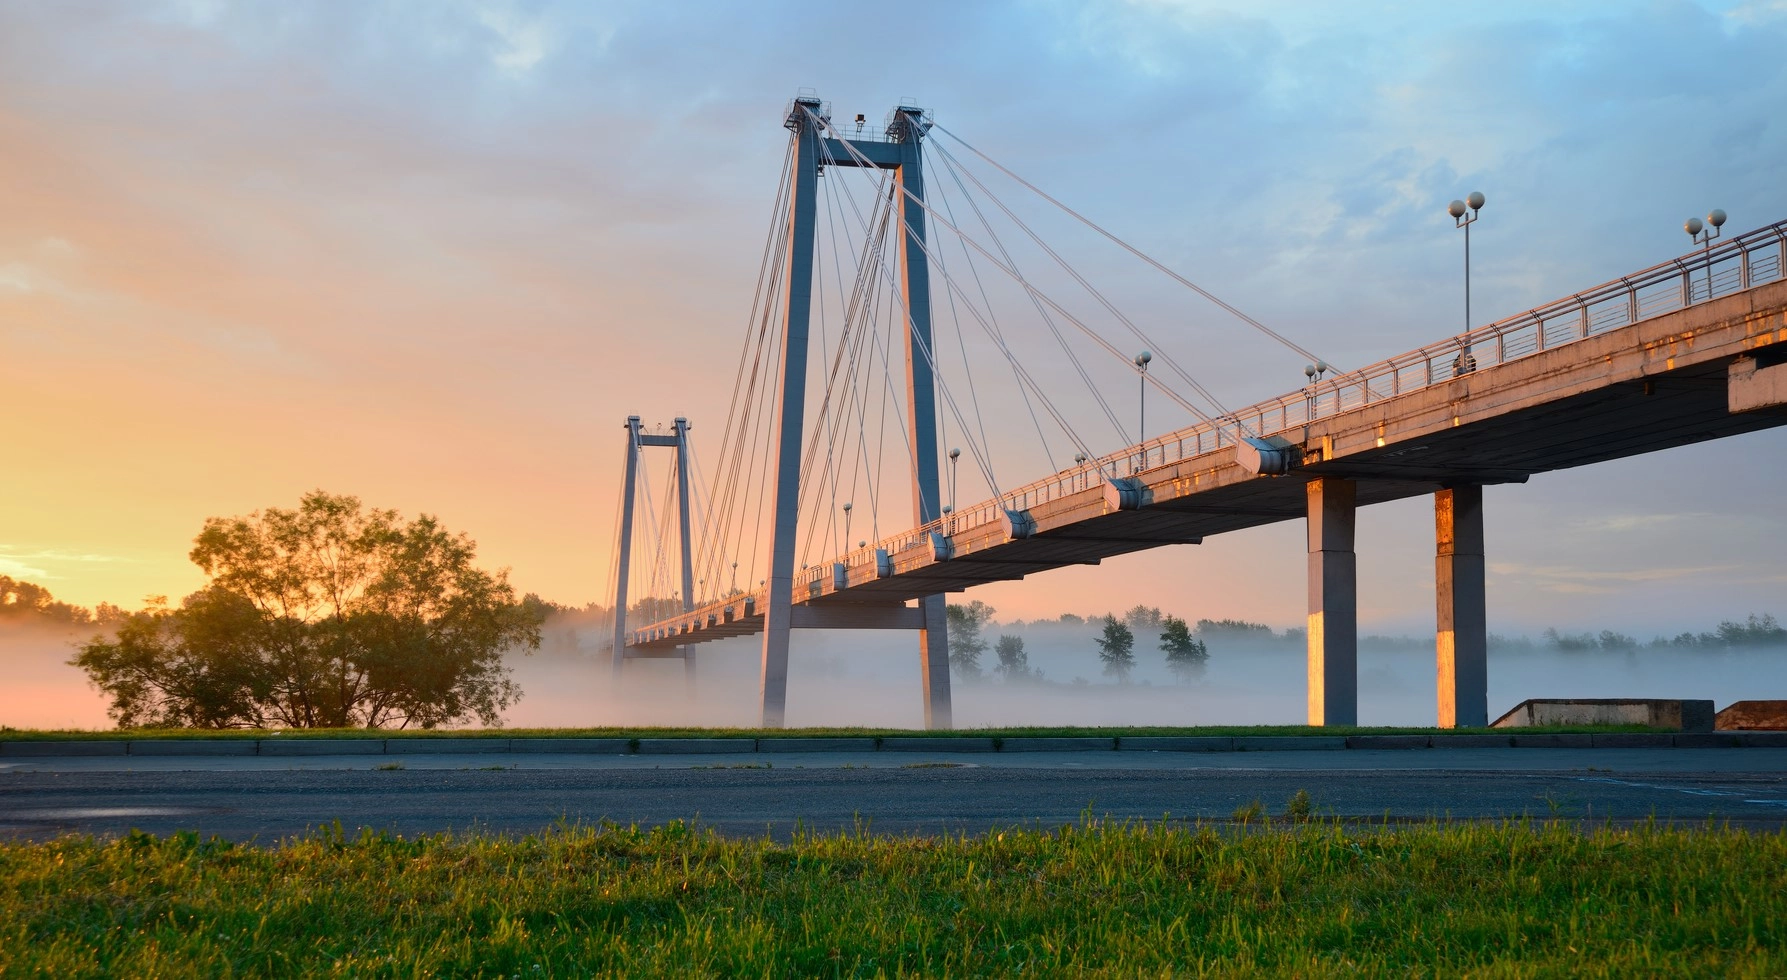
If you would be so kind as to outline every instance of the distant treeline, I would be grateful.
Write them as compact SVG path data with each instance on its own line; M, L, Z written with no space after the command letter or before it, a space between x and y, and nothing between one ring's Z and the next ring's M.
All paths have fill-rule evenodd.
M1744 622L1723 621L1711 632L1684 632L1672 637L1657 636L1644 643L1635 637L1610 630L1604 630L1599 633L1561 633L1555 629L1548 629L1543 632L1541 641L1546 648L1570 652L1605 650L1666 649L1697 650L1787 645L1787 628L1782 628L1773 615L1750 614Z
M56 600L48 589L36 584L0 575L0 621L51 625L84 626L88 625L113 626L129 618L129 614L120 607L104 602L91 609Z

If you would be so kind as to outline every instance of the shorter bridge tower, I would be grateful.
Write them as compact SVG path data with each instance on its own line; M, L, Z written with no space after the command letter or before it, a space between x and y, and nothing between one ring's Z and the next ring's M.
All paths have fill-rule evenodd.
M694 602L693 561L690 531L689 424L686 418L676 417L670 435L644 433L639 415L628 416L625 426L628 431L617 568L615 576L613 674L618 681L625 660L636 658L681 658L685 665L685 675L692 683L695 667L693 647L685 645L663 653L629 649L626 643L626 619L629 600L630 564L635 516L638 468L641 453L644 447L665 447L676 449L676 494L678 510L680 548L681 604L684 612L692 610Z

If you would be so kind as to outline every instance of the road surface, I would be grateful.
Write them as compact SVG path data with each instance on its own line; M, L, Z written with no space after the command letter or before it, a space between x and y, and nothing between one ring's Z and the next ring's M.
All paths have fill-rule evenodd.
M279 758L247 757L134 757L38 759L0 762L0 836L37 841L71 832L113 836L137 829L161 835L181 830L268 843L338 821L351 833L363 827L405 834L474 829L522 834L539 832L561 821L653 824L691 819L729 835L787 835L797 826L826 831L858 828L887 833L971 832L1021 825L1056 826L1092 814L1098 817L1222 821L1256 798L1275 814L1298 790L1308 791L1318 813L1358 820L1561 818L1584 821L1717 821L1772 831L1787 826L1787 749L1510 749L1217 753L1125 752L780 754L689 756L467 755Z

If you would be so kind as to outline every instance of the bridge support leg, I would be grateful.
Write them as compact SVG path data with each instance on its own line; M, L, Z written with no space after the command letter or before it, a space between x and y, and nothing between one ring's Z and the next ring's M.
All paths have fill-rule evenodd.
M1352 480L1338 478L1318 478L1308 483L1308 617L1307 621L1308 721L1313 726L1357 724L1357 639L1355 526L1356 488Z
M940 594L920 598L920 606L924 611L924 626L920 634L920 655L924 724L927 730L946 730L952 728L952 709L947 638L946 596Z
M765 616L761 668L762 727L779 728L784 726L799 498L799 479L804 417L816 215L817 131L808 112L821 106L817 99L802 97L788 123L795 133L795 155L789 199L780 404L776 419L775 482L770 566L765 593Z
M1442 728L1487 726L1487 653L1484 538L1481 485L1463 485L1442 490L1435 495L1437 628L1436 655L1438 726Z
M915 526L923 526L941 516L940 457L936 411L936 375L926 243L926 220L921 141L924 126L916 109L900 108L901 159L895 174L902 192L900 255L904 272L902 301L905 309L907 388ZM920 642L920 661L926 729L952 728L949 658L945 594L921 598L926 614Z
M630 415L627 420L627 454L624 468L623 503L619 540L616 546L618 554L614 606L614 633L612 655L612 674L616 682L620 679L625 658L626 619L629 597L629 578L640 438L640 417Z
M674 423L674 437L676 442L677 464L676 478L679 515L679 537L680 543L682 608L685 613L692 611L695 605L690 509L692 492L689 478L690 456L688 433L690 427L686 418L678 416ZM694 692L695 674L695 647L686 645L678 648L684 663L686 692L692 696Z

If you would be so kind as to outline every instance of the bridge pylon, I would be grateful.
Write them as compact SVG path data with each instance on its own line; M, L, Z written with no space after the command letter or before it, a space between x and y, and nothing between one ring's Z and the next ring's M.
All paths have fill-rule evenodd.
M665 447L676 449L676 485L680 538L681 603L684 613L693 609L693 560L690 527L689 424L686 418L676 417L671 435L644 433L640 416L628 416L625 426L628 431L614 602L614 644L612 660L613 676L619 681L624 661L643 654L629 653L626 643L632 540L634 526L638 467L641 451L647 447ZM684 662L686 679L693 684L695 663L692 646L684 645L671 653L651 655L660 658L681 658Z
M799 491L817 209L817 182L822 156L828 167L871 167L892 171L902 202L901 264L906 348L907 403L915 526L922 526L941 517L940 469L931 314L921 142L930 125L919 107L896 106L882 140L862 140L827 137L829 109L817 96L803 95L791 102L782 124L794 133L795 161L790 176L780 400L776 424L776 452L772 550L767 586L761 677L762 725L781 728L785 721L789 641L794 624L793 598ZM926 728L945 729L952 726L945 595L937 594L918 599L919 663ZM891 609L871 607L856 610L864 627L881 627L890 620ZM825 616L826 625L849 627L852 615Z

